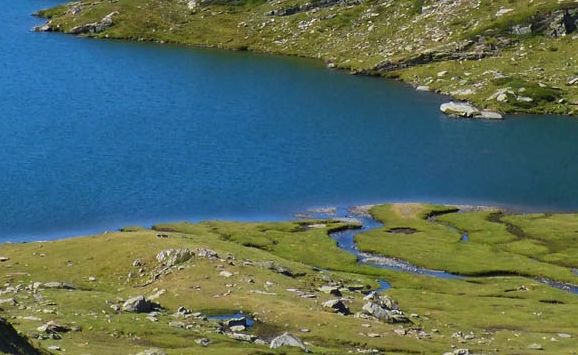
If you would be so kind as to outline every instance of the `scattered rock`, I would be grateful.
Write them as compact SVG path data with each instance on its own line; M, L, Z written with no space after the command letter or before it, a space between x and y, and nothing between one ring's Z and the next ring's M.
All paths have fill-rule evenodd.
M339 287L335 286L331 286L325 285L319 287L318 290L324 293L329 294L340 297L342 295L340 291Z
M416 87L416 91L420 91L427 92L431 91L429 86L425 85L421 85Z
M195 250L195 254L199 257L204 257L213 259L218 258L218 253L213 250L205 248L196 248Z
M49 289L63 289L76 290L77 288L73 285L68 283L62 282L48 282L43 284L43 287Z
M19 303L13 298L7 298L5 299L0 299L0 305L10 305L15 306Z
M9 260L10 260L10 258L6 256L0 256L0 262L5 262Z
M225 333L229 338L240 341L247 342L253 342L257 340L257 337L254 335L241 333L233 332L228 332L230 333Z
M53 321L50 321L45 324L37 328L38 331L44 333L48 334L61 333L65 333L70 332L72 328L66 325L64 325L57 323Z
M288 268L272 261L265 261L263 262L256 262L255 265L260 267L263 268L271 270L284 275L292 277L296 275Z
M211 344L213 342L210 339L206 338L198 338L200 339L195 339L195 343L204 347L205 347Z
M154 348L150 348L146 350L137 354L138 355L166 355L166 354L162 349Z
M472 353L468 350L470 349L458 349L448 352L446 352L442 355L469 355Z
M219 275L224 277L228 278L234 275L232 274L234 273L224 270L220 272Z
M172 321L167 324L171 327L182 329L186 328L186 324L182 322L178 321Z
M563 333L558 333L558 337L563 338L572 338L572 335L571 334Z
M527 349L538 350L544 350L543 346L541 344L537 343L532 343L527 346Z
M567 85L571 86L577 84L578 84L578 76L576 77L575 77L571 79L567 82ZM0 261L4 261L5 260L0 260Z
M310 352L309 348L299 339L293 335L286 332L281 335L273 339L270 344L270 348L275 349L282 346L289 346L296 347L300 348L306 352Z

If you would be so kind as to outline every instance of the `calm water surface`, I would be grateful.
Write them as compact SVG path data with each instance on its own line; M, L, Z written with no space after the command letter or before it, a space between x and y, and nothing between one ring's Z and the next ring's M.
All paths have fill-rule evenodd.
M326 70L321 63L305 60L147 44L82 39L58 34L29 32L30 27L43 22L30 16L33 11L60 3L55 0L22 0L5 3L0 14L0 48L0 240L26 240L62 237L158 221L217 218L252 219L289 219L292 213L312 207L400 201L494 204L533 210L578 210L578 120L561 117L510 118L502 122L450 120L438 112L443 98L429 93L419 93L395 83Z

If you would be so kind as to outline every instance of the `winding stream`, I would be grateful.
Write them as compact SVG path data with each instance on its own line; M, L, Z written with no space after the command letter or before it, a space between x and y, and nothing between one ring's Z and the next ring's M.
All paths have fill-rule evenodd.
M359 251L355 243L354 239L357 234L369 231L384 226L368 215L360 213L353 213L346 209L330 209L311 214L311 216L321 218L334 218L350 222L354 221L360 224L361 228L343 230L329 234L336 241L339 248L353 254L357 257L358 263L398 271L419 275L423 275L441 278L452 279L462 279L467 277L442 271L429 269L416 266L406 261L398 259L363 252ZM533 278L536 281L570 293L578 294L578 285L571 284L543 278ZM382 291L391 287L385 280L379 280L382 287L376 291ZM469 237L467 232L462 232L460 241L468 243ZM455 229L454 227L448 225L448 228Z

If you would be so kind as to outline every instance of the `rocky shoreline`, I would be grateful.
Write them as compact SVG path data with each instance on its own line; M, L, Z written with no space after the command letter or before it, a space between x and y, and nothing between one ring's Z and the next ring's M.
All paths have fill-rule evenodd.
M93 2L80 1L37 12L36 15L50 18L46 24L36 27L36 31L55 31L91 37L151 41L302 56L324 60L332 68L341 68L356 74L377 75L399 79L422 91L433 91L470 104L476 109L448 111L457 116L497 119L504 114L519 113L541 113L573 115L578 107L578 79L572 69L576 64L571 54L578 48L578 5L574 3L544 4L526 1L516 6L503 1L486 4L471 0L425 2L380 0L375 3L360 1L327 1L289 5L284 1L251 5L242 2L231 6L215 1L183 1L167 6L155 0L148 0L143 6L155 21L156 26L146 26L147 20L132 12L132 0L120 0L113 3L101 1ZM162 13L171 13L171 19L164 18Z

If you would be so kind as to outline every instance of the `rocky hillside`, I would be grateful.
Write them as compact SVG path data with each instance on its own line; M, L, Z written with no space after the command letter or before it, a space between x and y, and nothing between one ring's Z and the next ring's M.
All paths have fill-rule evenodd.
M506 0L204 0L101 0L91 1L86 0L67 4L53 9L39 11L37 15L49 18L48 24L36 28L41 31L59 31L77 35L175 43L287 54L323 59L331 67L348 69L355 73L372 74L398 78L424 90L436 91L474 102L480 106L505 112L541 112L570 114L578 112L578 65L575 54L578 49L578 2L537 0L510 1Z

